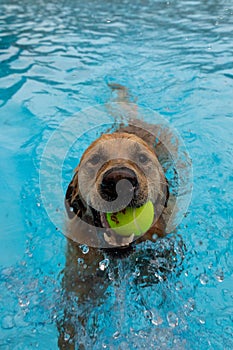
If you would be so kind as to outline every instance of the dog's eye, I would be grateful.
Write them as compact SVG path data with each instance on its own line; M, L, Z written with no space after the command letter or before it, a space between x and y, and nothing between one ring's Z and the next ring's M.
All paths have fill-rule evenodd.
M89 164L90 163L93 165L97 165L99 162L101 158L100 157L98 154L93 155L89 160Z
M148 156L146 154L142 153L139 154L139 159L140 163L144 163L144 164L148 162L149 160Z

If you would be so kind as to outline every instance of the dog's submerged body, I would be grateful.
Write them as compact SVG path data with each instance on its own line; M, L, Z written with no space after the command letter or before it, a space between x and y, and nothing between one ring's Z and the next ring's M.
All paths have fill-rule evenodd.
M80 339L80 331L76 326L78 318L85 332L86 325L91 309L103 302L105 291L110 282L108 278L108 272L100 263L105 259L115 260L117 266L117 259L128 255L132 256L136 250L138 255L138 247L146 241L156 242L157 237L165 236L166 224L166 218L170 210L168 206L169 190L164 171L159 161L163 155L164 149L160 142L155 142L154 134L149 131L155 127L145 124L146 128L130 124L121 125L110 134L105 134L91 144L84 153L66 192L66 206L69 218L68 231L69 229L66 258L66 264L64 272L63 285L65 293L65 299L68 304L74 294L77 298L80 308L86 310L78 316L73 314L71 305L66 307L63 317L58 323L59 335L59 349L84 349L85 346ZM107 234L103 232L104 223L103 216L105 211L113 212L118 207L122 208L125 203L129 206L136 208L141 206L149 200L153 203L155 215L152 226L144 235L137 239L130 237L120 237L108 227ZM149 251L148 259L142 256L142 269L147 269L145 261L154 261L157 252ZM156 277L145 278L144 283L157 283ZM167 265L172 263L167 249L162 258L167 259ZM128 180L122 188L117 188L117 183L123 180ZM119 86L120 96L126 98L125 90ZM106 249L95 248L101 246ZM81 243L91 247L82 246Z

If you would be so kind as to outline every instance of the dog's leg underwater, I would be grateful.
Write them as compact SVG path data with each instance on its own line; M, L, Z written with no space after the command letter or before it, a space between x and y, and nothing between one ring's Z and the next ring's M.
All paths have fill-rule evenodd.
M58 345L60 350L67 350L84 349L86 348L81 339L86 336L90 338L93 336L88 334L87 323L92 310L103 302L108 280L106 276L106 271L101 271L99 264L104 258L103 254L99 249L89 248L88 252L84 254L81 246L69 240L67 241L66 264L63 273L62 288L63 286L63 301L62 305L63 311L61 318L57 321L57 326L59 334Z

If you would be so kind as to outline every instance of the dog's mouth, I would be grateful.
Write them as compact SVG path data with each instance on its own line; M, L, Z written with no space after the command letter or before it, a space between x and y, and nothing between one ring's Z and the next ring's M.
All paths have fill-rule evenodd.
M107 212L111 212L113 216L116 213L127 208L137 208L142 206L147 200L147 189L141 190L141 185L136 172L133 168L121 165L117 165L100 173L98 184L99 183L97 190L103 201L103 208L98 208L100 209L97 214L99 218L99 223L102 228L106 229L103 236L104 239L107 244L112 247L125 247L130 245L135 239L134 233L130 233L125 235L120 235L111 227L107 218Z
M138 208L127 207L119 212L111 213L100 213L100 219L102 227L106 230L103 235L104 240L111 246L126 246L131 244L135 240L145 234L151 227L154 222L155 218L154 204L150 201Z
M111 247L118 247L125 248L129 246L135 239L134 233L131 234L127 236L123 236L119 235L112 229L111 229L106 217L106 214L104 213L100 213L100 219L102 227L106 229L103 235L103 238L106 243Z

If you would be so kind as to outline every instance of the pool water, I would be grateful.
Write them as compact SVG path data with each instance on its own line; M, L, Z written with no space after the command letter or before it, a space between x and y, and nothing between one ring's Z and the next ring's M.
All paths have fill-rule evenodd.
M146 243L141 249L158 251L172 244L179 258L164 279L157 275L157 283L145 285L139 281L136 288L132 282L137 274L137 262L133 274L128 257L109 265L109 278L113 264L118 264L118 282L109 285L107 302L92 309L86 333L80 331L80 343L86 343L86 349L233 349L233 261L232 214L233 176L232 172L233 138L232 118L233 114L233 63L232 59L233 3L229 0L119 1L36 1L26 0L22 2L2 0L0 4L0 64L1 182L0 311L0 349L8 350L31 349L58 349L57 341L58 337L57 322L62 312L61 302L63 294L61 282L65 258L66 240L48 216L42 202L39 175L43 151L52 133L58 129L60 124L80 111L98 104L102 105L109 101L110 91L106 82L115 82L127 86L139 106L152 109L164 117L182 136L192 160L193 170L193 195L187 214L175 233L151 246ZM64 171L64 187L68 185L74 163L73 157ZM84 150L91 140L84 136L79 150ZM79 120L82 127L90 128L89 120ZM61 148L57 153L58 161L62 153ZM56 170L57 159L53 159L53 166ZM62 212L63 202L57 210Z

